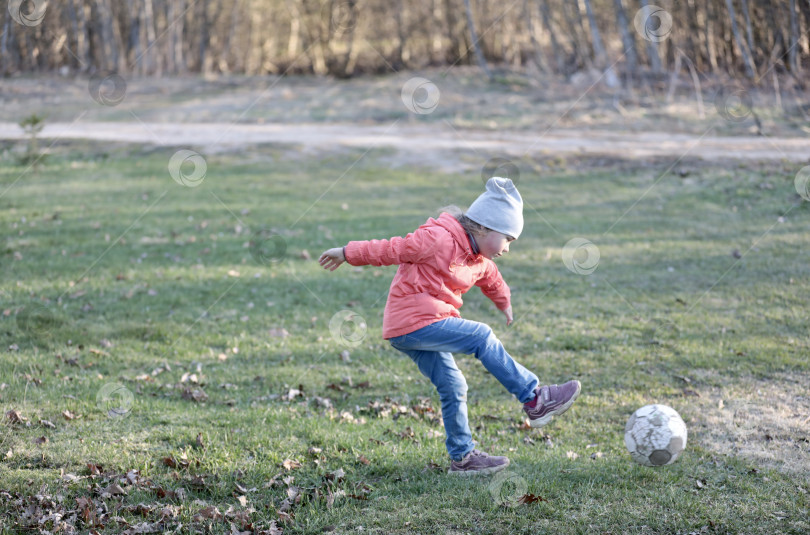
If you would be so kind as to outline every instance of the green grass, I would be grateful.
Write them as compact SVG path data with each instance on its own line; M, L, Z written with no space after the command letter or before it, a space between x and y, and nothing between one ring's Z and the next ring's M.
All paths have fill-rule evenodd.
M499 265L512 290L516 324L506 329L500 313L475 289L466 296L463 316L491 324L513 356L549 383L578 377L584 393L572 410L541 432L522 430L520 405L470 356L457 359L468 379L471 428L481 447L511 457L508 480L448 478L437 395L411 362L380 339L382 312L394 268L343 268L328 274L314 260L322 250L353 240L405 235L447 203L469 204L481 189L480 177L385 169L375 152L291 159L271 145L240 155L208 155L206 180L197 188L179 186L166 167L175 149L110 146L103 149L62 143L35 173L0 161L0 224L6 239L0 255L0 408L19 412L29 424L4 419L0 445L0 533L27 532L23 511L61 512L84 532L92 528L76 498L87 497L106 507L97 531L114 534L143 521L156 525L165 506L173 507L162 528L230 533L230 522L192 518L212 504L240 529L233 511L243 511L258 533L276 520L285 533L693 533L806 533L810 528L807 477L719 449L700 434L701 409L683 391L685 378L702 393L749 378L809 377L806 307L810 276L806 255L810 207L794 193L792 165L736 167L699 165L687 178L664 173L669 164L590 168L564 167L538 175L533 165L522 169L520 188L526 202L526 231ZM634 465L623 448L623 427L633 410L654 401L679 409L692 431L686 452L676 464L656 470ZM600 249L601 261L593 275L577 275L562 265L562 247L573 237L586 237ZM329 321L344 309L362 316L367 335L345 362ZM132 400L124 417L110 418L98 396L107 384L121 384ZM271 249L260 263L250 252L270 236L286 250ZM294 486L301 490L285 524L278 516ZM506 507L522 492L541 496L545 501ZM183 396L184 388L204 390L208 397L202 404ZM128 495L105 497L101 491L117 481ZM796 429L795 446L807 450L806 430ZM382 413L368 408L375 401L395 410ZM394 415L398 406L432 407ZM130 470L140 471L135 483L120 480ZM291 388L302 388L303 396L285 399ZM302 464L290 471L282 465L289 458ZM199 382L180 382L188 372Z

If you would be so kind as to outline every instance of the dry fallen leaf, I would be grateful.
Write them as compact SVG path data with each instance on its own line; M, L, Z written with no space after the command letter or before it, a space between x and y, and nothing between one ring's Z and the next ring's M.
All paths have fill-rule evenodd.
M301 463L295 460L289 459L285 459L282 463L282 467L289 471L295 469L299 468L303 465Z
M106 495L114 496L121 495L126 495L127 493L121 486L114 482L113 484L106 488L101 491L102 498Z
M40 425L41 425L48 428L54 429L57 427L51 421L45 420L39 420Z
M14 410L10 410L6 412L6 418L13 424L19 424L27 421L27 418L21 415L18 411Z
M548 501L541 497L527 493L519 498L517 501L518 504L527 504L544 501Z
M66 410L62 412L62 416L68 421L72 420L76 418L76 415L69 410Z
M286 329L274 327L274 328L269 329L268 333L271 337L280 338L285 338L291 335Z
M34 444L40 445L45 444L49 442L48 438L44 436L43 436L36 438L33 440Z
M100 465L95 464L91 463L87 463L86 466L91 476L96 476L101 475L103 471L103 467Z
M191 401L198 403L206 402L208 399L208 395L201 389L195 389L185 388L182 394L182 398Z
M203 519L207 519L218 520L223 518L222 514L216 506L209 506L202 509L195 514L193 518L194 521L199 521Z

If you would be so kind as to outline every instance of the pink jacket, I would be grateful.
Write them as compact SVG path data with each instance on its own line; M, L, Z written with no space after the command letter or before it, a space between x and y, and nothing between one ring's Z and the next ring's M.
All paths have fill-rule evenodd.
M461 296L474 285L479 286L484 294L495 303L498 309L504 310L510 306L510 291L493 261L473 252L465 231L456 219L448 213L442 213L437 220L431 218L415 231L404 237L395 237L388 240L353 241L344 248L344 255L350 265L372 265L377 266L399 264L398 269L390 287L383 320L383 338L388 339L407 334L448 317L460 317L459 310L463 304Z

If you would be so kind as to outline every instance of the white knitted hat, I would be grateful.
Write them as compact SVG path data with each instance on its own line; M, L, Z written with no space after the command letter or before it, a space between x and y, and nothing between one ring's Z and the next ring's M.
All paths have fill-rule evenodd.
M477 198L465 213L467 217L478 224L506 235L517 239L522 231L524 222L522 213L523 205L522 198L510 178L492 177L486 182L486 191Z

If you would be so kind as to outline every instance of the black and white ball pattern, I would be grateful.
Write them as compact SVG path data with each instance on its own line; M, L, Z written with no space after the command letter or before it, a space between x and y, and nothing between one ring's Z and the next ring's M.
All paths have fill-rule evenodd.
M680 455L686 446L687 438L687 428L679 414L673 408L663 405L656 404L645 406L637 410L629 419L625 428L625 444L633 460L645 466L660 466L673 463Z

